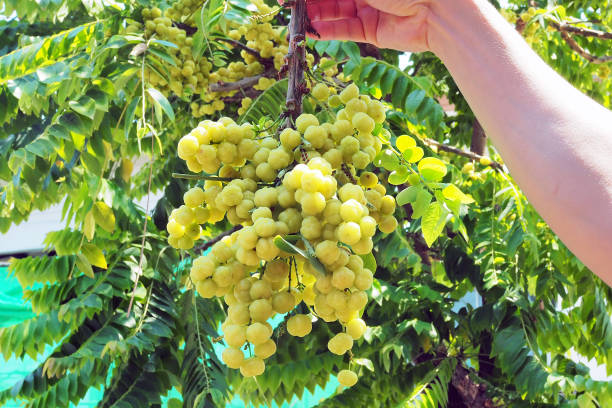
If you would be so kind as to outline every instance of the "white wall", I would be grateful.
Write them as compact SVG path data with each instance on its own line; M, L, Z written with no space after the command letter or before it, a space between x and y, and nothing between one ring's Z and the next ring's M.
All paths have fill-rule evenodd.
M61 213L62 205L56 205L44 211L36 211L32 212L28 220L18 225L12 226L6 234L0 234L0 256L14 253L33 252L40 252L44 247L43 242L45 237L48 232L55 231L63 229L65 223L61 221ZM152 194L150 200L149 209L151 213L162 194L161 191L158 195ZM143 208L146 208L146 196L141 200L135 202Z

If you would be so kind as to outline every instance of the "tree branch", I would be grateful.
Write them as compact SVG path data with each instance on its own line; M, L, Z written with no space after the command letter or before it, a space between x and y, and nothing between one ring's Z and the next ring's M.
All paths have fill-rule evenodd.
M425 143L431 146L435 146L439 150L440 150L455 154L474 160L480 161L482 159L486 159L491 160L487 157L471 152L464 151L460 149L447 145L443 144L432 139L422 139ZM503 170L503 166L499 163L492 160L490 166L499 170Z
M198 247L195 248L196 251L204 251L211 247L216 243L220 241L224 238L228 236L241 229L242 229L242 225L239 225L235 226L230 230L224 232L213 238L202 245Z
M245 45L239 41L233 40L230 38L224 38L218 37L220 38L215 38L215 40L224 42L232 45L237 48L239 48L247 52L259 60L263 62L273 60L270 58L266 58L262 57L259 51Z
M451 382L454 387L461 396L465 405L471 408L494 408L498 407L486 393L487 387L483 384L479 384L472 380L470 376L470 372L460 364L458 364L453 374Z
M249 88L257 84L259 80L265 76L264 74L260 74L255 76L247 77L235 82L225 82L221 81L214 83L209 86L209 90L212 92L226 92Z
M560 31L561 36L570 47L576 52L588 61L595 64L600 64L612 61L612 55L608 56L604 56L600 57L594 56L587 51L583 48L565 31Z
M478 155L483 156L485 152L486 144L486 136L485 132L477 118L474 118L473 125L473 131L471 140L470 151Z
M556 21L550 21L550 24L556 29L561 32L566 32L586 37L592 37L600 39L605 39L612 40L612 33L593 29L589 29L581 27L572 26L565 22L561 23L557 23Z
M288 90L286 98L286 107L289 117L286 126L290 125L291 119L293 123L302 112L302 102L303 96L307 91L304 81L304 71L306 64L305 58L306 54L305 49L306 33L309 22L306 7L306 0L295 0L290 3L286 1L285 5L291 7L291 19L289 27L289 51L285 58L285 64L281 70L279 76L288 71Z

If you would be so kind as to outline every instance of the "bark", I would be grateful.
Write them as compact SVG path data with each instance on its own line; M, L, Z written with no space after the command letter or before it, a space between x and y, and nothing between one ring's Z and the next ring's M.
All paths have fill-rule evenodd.
M486 136L485 132L480 123L477 119L474 119L473 124L473 130L471 142L470 151L481 156L484 156L486 145Z
M306 64L305 58L306 54L305 48L306 34L309 23L306 6L306 0L295 0L285 4L291 7L291 20L289 26L289 50L283 67L280 74L288 73L288 90L286 100L286 106L288 118L293 124L302 111L302 100L304 95L308 92L304 80L304 71Z
M470 376L470 372L462 366L458 364L451 381L452 385L457 393L461 398L464 405L473 408L495 408L499 407L486 393L487 389L486 385L476 383Z

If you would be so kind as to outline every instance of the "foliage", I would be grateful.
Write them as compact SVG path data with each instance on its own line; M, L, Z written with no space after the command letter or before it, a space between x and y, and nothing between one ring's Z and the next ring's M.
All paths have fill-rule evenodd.
M431 54L410 55L408 67L398 67L397 53L385 50L374 56L354 43L307 41L315 62L308 76L320 81L352 79L363 92L384 100L388 109L382 152L376 159L376 173L399 203L395 216L403 221L392 234L376 234L374 249L365 264L376 272L369 303L362 315L370 328L353 349L353 356L334 356L326 351L331 330L317 322L305 341L287 335L284 321L275 330L279 351L266 362L268 370L256 380L242 378L224 367L214 349L225 313L217 302L197 297L189 279L190 262L201 250L177 251L167 246L166 224L172 208L181 206L184 192L196 183L171 178L171 174L188 171L176 153L177 140L198 125L191 106L202 102L198 93L177 95L149 82L143 70L167 78L180 57L165 38L145 36L143 7L167 8L174 2L149 0L107 1L56 0L47 2L2 0L5 14L17 16L0 22L0 232L27 220L31 212L61 204L65 228L46 236L47 256L12 260L10 270L23 286L37 317L0 331L0 353L6 358L40 357L49 345L54 351L31 374L0 394L0 405L15 398L29 407L62 406L78 402L92 385L105 388L102 406L156 406L172 387L180 389L186 407L222 406L236 394L257 403L284 402L330 380L329 375L349 366L361 375L358 384L323 401L320 406L468 406L454 375L459 368L468 370L471 383L485 385L484 397L501 406L532 407L536 406L599 407L612 405L612 383L593 380L586 366L570 358L573 352L604 366L612 374L611 289L589 272L566 248L539 217L503 167L493 147L487 146L487 156L479 161L444 151L440 144L469 151L475 118L441 61ZM545 1L511 0L503 13L547 62L576 86L610 109L612 105L612 63L591 62L570 47L558 27L565 22L589 30L612 32L612 14L605 0L579 0L551 6ZM288 23L288 10L276 11L276 2L270 1L270 15L250 20L256 2L208 0L195 5L193 54L209 62L215 72L232 63L246 60L239 50L227 44L234 23L268 19L281 28ZM223 115L264 128L285 110L286 80L267 87L217 95L224 109L203 119L217 120ZM605 57L611 40L571 34L590 56ZM210 239L231 228L224 220L204 226L203 237ZM158 191L163 197L154 208L141 208L133 202ZM443 160L443 169L421 165L423 155ZM444 112L439 100L447 97L455 112ZM239 113L245 95L253 102ZM478 301L465 304L466 293ZM307 97L304 109L314 109Z

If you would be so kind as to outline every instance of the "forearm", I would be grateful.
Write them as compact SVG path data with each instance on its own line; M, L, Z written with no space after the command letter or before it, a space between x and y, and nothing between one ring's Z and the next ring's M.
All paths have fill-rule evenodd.
M529 200L570 249L594 272L611 285L612 231L612 113L578 91L558 75L535 54L509 24L484 0L433 0L429 17L429 46L445 63L481 123Z

